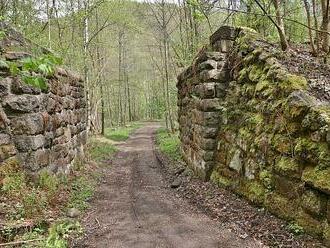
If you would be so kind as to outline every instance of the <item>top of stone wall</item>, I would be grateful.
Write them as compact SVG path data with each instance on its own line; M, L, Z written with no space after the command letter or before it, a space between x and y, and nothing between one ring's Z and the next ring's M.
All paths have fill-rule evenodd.
M4 21L0 21L0 31L4 32L0 40L0 58L6 61L19 61L26 58L33 57L37 57L48 54L53 54L53 52L46 48L41 46L26 38L18 31ZM77 85L82 84L83 80L81 76L65 68L57 67L54 76L57 77L69 77L72 81L77 82ZM1 76L8 76L4 75L9 71L7 69L0 65Z

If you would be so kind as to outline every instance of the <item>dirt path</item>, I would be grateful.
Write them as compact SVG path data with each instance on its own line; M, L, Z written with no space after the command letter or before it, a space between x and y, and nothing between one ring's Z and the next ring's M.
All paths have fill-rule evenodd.
M159 126L155 124L149 124L135 132L125 144L119 145L120 151L113 160L111 167L105 169L104 181L96 193L96 196L92 203L93 207L87 216L84 224L87 231L86 237L77 247L86 247L137 248L206 248L221 247L225 248L238 247L262 247L257 242L239 237L210 219L184 200L178 197L163 179L160 171L159 164L155 156L152 137L154 132Z

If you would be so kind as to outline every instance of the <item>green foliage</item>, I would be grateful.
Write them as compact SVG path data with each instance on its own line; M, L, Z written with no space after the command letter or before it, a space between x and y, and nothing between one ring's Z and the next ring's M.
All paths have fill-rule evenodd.
M80 210L84 210L88 207L88 203L87 203L91 198L93 196L95 185L85 177L81 176L82 177L75 178L73 182L71 184L71 191L69 199L68 208L76 208Z
M172 134L165 129L163 128L162 128L157 131L157 143L161 152L162 152L168 156L172 159L176 161L178 161L182 159L182 155L180 149L180 140L178 136L178 134Z
M32 57L26 58L20 61L19 63L13 62L1 61L0 66L4 67L8 67L11 75L16 76L20 76L25 83L34 87L38 88L42 90L47 90L48 88L46 76L47 77L54 75L55 67L62 64L62 59L52 54L46 54L36 58Z
M295 223L291 223L287 226L289 230L289 231L296 235L299 235L304 233L304 231L303 227L302 227L299 225Z
M110 157L113 153L117 151L117 150L112 144L108 142L104 142L97 140L92 140L89 145L90 147L89 151L91 156L92 160L99 162L103 161Z
M64 220L56 223L51 226L49 230L49 234L47 239L46 242L46 248L67 248L68 246L67 238L68 238L70 234L75 233L81 233L82 229L78 221Z
M22 196L22 200L24 212L24 216L27 217L31 217L36 216L40 214L44 211L47 206L48 202L47 203L47 198L45 195L45 193L35 188L32 188L27 194L23 194Z
M132 125L125 127L120 127L114 130L112 129L106 129L105 132L105 137L114 141L124 141L128 139L130 134L135 131L135 130L141 126L139 123L133 123Z
M47 170L44 170L39 173L38 178L37 184L41 189L46 191L49 198L51 198L55 195L58 190L60 182L59 177L55 175L50 174Z

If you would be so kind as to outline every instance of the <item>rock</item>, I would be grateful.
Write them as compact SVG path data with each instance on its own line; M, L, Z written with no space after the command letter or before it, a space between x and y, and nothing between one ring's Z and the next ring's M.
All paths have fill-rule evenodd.
M34 94L36 95L41 93L41 91L39 88L35 87L32 86L27 84L20 79L18 78L14 78L11 83L11 89L12 93L17 94Z
M242 162L240 156L241 153L239 149L238 148L235 152L233 157L229 165L230 168L237 171L239 173L241 172L242 168Z
M32 55L28 53L24 52L19 52L9 51L4 54L4 55L7 60L17 60L26 58L31 57L32 57Z
M12 112L24 112L28 113L29 112L33 112L39 110L39 106L40 106L39 100L37 96L29 95L9 95L11 96L6 96L4 103L5 108Z
M66 216L67 214L67 217L71 218L75 218L79 217L79 216L81 213L78 209L74 208L69 208L67 211Z
M171 184L171 186L170 184L171 188L176 188L180 187L181 183L182 185L182 180L180 178L176 178Z
M21 136L16 136L14 141L17 149L21 152L27 152L32 150L36 150L44 146L45 142L45 137L42 135L33 136L19 135Z
M174 174L177 175L181 175L185 170L184 166L183 168L182 166L181 168L179 168L176 170Z
M14 135L20 135L24 134L29 135L33 135L42 133L44 130L44 123L43 116L40 114L27 114L19 117L13 118L11 120L11 125L12 131Z

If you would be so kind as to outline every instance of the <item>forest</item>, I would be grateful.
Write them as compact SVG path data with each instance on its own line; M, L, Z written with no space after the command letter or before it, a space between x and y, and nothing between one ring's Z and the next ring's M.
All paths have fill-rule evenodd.
M273 247L321 248L330 246L330 0L0 0L0 247L49 248L85 247L138 248L246 247L250 248Z
M248 0L244 1L188 0L169 1L161 0L150 1L70 0L49 0L45 1L31 0L3 0L0 7L2 19L11 23L28 38L54 52L63 59L65 66L80 73L84 78L88 103L89 129L94 133L104 133L104 127L121 126L132 121L147 119L165 119L167 127L174 130L176 126L176 77L191 61L210 35L222 25L245 26L254 29L270 42L284 49L299 53L301 49L320 59L320 63L326 62L329 51L329 4L328 0L296 1L270 1Z

